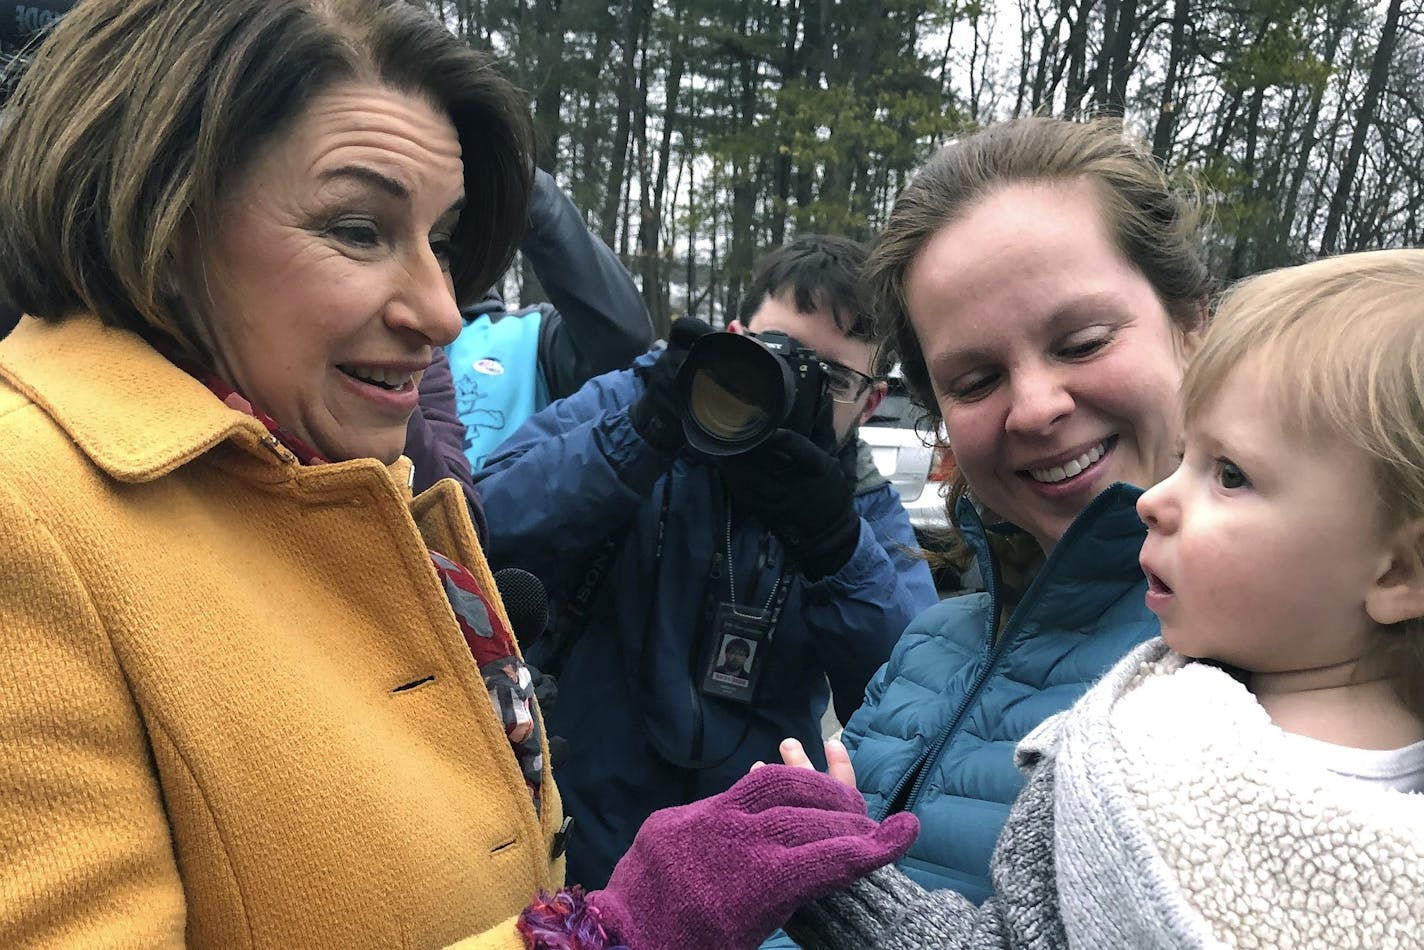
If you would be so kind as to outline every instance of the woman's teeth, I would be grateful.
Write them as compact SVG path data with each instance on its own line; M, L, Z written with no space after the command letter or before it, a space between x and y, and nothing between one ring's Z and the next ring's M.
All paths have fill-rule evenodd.
M1062 465L1044 469L1030 469L1029 474L1036 481L1042 483L1057 483L1077 475L1103 456L1105 451L1106 443L1100 443L1077 458Z
M392 391L404 389L410 382L413 374L405 371L385 370L375 368L369 368L340 365L339 369L348 375L361 381Z

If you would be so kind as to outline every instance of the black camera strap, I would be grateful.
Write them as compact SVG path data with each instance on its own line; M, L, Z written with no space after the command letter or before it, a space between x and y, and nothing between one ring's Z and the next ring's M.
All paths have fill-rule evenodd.
M563 663L587 627L589 609L594 598L602 588L620 545L626 536L627 531L608 537L602 542L586 564L578 584L549 633L549 653L541 658L545 672L557 677L561 675Z
M601 590L620 547L632 529L631 523L628 528L607 537L598 547L586 563L578 584L549 632L549 654L541 657L544 671L555 676L560 675L563 663L587 628L589 610L594 599ZM672 480L670 474L665 476L657 532L653 579L655 586L661 562L662 541L669 512Z
M766 660L760 651L769 649L791 585L784 565L776 580L764 610L736 608L730 556L730 498L724 491L722 499L728 519L725 558L720 544L715 547L705 582L702 616L695 635L702 645L689 651L687 678L689 708L692 716L692 746L688 755L669 747L658 724L650 722L645 711L638 712L649 746L662 760L675 767L689 771L702 771L720 768L736 755L748 737L766 678L758 672L745 687L734 683L745 694L736 700L742 705L740 732L724 754L714 757L703 756L704 729L703 696L719 697L719 693L705 689L720 643L745 631L735 628L724 630L718 623L719 614L726 621L730 614L763 614L765 632L753 661L764 671ZM669 507L665 493L653 568L654 586L650 597L642 645L635 668L642 683L650 682L652 674L649 650L659 597L658 581L663 553L663 527ZM727 571L727 591L733 595L731 602L722 600L722 572ZM629 689L635 701L639 694L636 689ZM718 702L735 697L723 694ZM759 570L764 563L760 557L757 562Z
M736 596L731 561L731 498L723 491L722 500L727 519L726 554L717 544L708 570L697 634L705 642L701 648L690 651L688 694L693 720L693 746L688 756L668 747L657 724L650 722L639 698L652 675L651 665L653 633L660 599L659 583L664 554L666 527L670 510L673 478L664 478L650 577L651 587L642 635L634 661L619 664L635 677L626 685L649 745L660 759L675 767L691 771L714 770L732 759L748 737L765 678L758 674L740 698L743 710L740 734L724 755L710 759L702 756L704 679L707 675L709 650L714 654L719 643L717 619L719 608L735 604ZM626 530L605 540L590 559L579 583L550 634L550 654L541 657L543 670L557 677L576 643L587 630L590 606L601 590L621 544L627 536ZM790 589L784 564L760 613L764 620L766 634L759 649L769 651ZM722 601L722 570L727 570L727 601ZM755 564L760 571L768 560L764 549ZM753 659L763 671L767 660L764 654ZM733 616L752 613L756 608L734 610ZM745 631L731 629L729 637Z

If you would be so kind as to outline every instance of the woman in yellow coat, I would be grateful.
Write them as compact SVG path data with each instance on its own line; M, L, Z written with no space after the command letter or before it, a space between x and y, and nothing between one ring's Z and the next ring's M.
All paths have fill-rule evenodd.
M0 866L0 946L433 946L524 947L513 920L538 891L562 884L561 811L503 615L459 489L449 480L412 500L409 463L400 456L421 370L460 327L456 303L491 286L516 248L532 171L523 97L419 7L383 1L88 0L68 15L38 53L0 131L0 293L29 313L0 348Z
M717 797L655 818L603 891L562 890L564 824L528 679L458 486L447 479L413 499L410 464L401 454L422 371L461 328L457 304L493 284L516 248L531 182L529 116L518 92L417 4L386 0L82 0L39 49L0 126L0 294L27 313L0 347L0 947L421 947L727 950L756 946L801 900L827 893L906 850L914 819L876 826L858 796L826 778L770 766ZM778 902L760 899L774 879Z

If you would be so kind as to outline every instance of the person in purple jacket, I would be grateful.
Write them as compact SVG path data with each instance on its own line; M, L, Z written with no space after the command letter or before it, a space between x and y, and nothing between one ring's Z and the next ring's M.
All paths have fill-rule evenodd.
M471 517L482 545L488 545L488 527L479 495L474 486L471 468L464 452L465 427L456 411L455 388L449 362L443 350L435 349L433 362L426 370L419 384L419 405L409 419L404 453L413 465L412 490L418 494L445 478L452 478L459 483L469 506Z

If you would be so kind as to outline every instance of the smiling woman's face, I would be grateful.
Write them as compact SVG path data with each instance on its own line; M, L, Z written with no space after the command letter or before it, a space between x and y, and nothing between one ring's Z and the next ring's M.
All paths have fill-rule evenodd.
M419 380L435 349L453 340L461 325L449 270L449 244L463 204L463 169L459 139L448 117L425 100L380 85L352 83L318 95L288 131L263 148L224 198L216 233L202 243L199 259L185 270L185 295L214 358L214 371L262 410L330 460L370 457L392 462L402 451L408 419L417 405Z
M1195 342L1176 329L1149 282L1113 243L1093 188L1085 182L1016 184L986 195L928 240L905 276L906 305L957 462L976 498L995 513L1029 532L1047 552L1091 499L1115 481L1150 487L1174 469L1180 430L1178 393L1186 357Z

